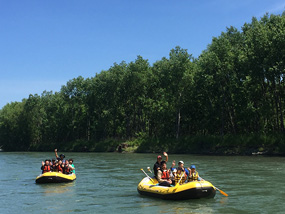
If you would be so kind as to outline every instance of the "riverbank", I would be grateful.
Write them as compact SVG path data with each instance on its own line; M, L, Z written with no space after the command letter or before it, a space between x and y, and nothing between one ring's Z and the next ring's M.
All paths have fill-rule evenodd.
M29 148L29 151L50 151L58 147L61 151L76 152L113 152L136 153L159 153L166 150L168 153L183 154L219 155L278 155L285 155L285 135L282 134L278 135L252 135L218 136L189 136L178 139L160 138L151 138L143 137L130 140L111 139L107 139L103 141L84 141L78 140L74 142L63 143L55 145L52 144L40 145Z

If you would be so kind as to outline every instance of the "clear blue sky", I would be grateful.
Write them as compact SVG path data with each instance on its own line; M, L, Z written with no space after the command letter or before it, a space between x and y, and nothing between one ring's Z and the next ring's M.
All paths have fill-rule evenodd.
M115 62L119 63L124 60L128 63L135 60L138 54L152 63L164 57L168 57L169 51L176 46L182 47L195 57L198 57L211 41L213 37L217 37L230 26L234 26L240 30L242 25L246 22L250 22L253 16L259 18L267 12L280 15L285 9L285 0L175 0L42 0L0 0L0 109L8 103L28 98L29 94L41 94L44 90L56 92L68 81L79 76L92 77L103 70L108 70Z

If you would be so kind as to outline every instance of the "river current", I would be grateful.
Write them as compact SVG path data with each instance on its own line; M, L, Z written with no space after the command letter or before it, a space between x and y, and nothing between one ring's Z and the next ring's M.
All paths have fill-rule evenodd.
M231 156L169 155L168 167L173 160L184 160L186 167L195 164L200 176L207 180L220 189L227 193L230 197L225 197L217 191L215 198L209 199L200 199L181 201L168 201L139 195L137 191L137 185L145 175L139 169L150 167L155 163L157 154L89 153L66 153L66 158L73 158L77 177L75 182L62 184L36 184L35 179L41 172L41 160L54 158L54 152L44 153L33 152L21 153L12 153L0 152L0 213L100 213L195 213L285 213L285 187L284 183L285 173L285 157L273 157L253 156L249 157Z

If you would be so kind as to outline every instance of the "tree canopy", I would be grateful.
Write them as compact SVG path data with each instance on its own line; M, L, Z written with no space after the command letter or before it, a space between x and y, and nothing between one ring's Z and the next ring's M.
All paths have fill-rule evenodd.
M284 77L285 69L285 15L270 15L266 14L259 20L253 18L251 23L245 23L240 31L234 27L230 27L218 37L213 38L212 42L201 54L198 58L193 58L187 50L180 47L176 47L170 51L169 56L157 61L151 66L147 60L140 56L133 62L116 64L90 78L85 79L80 76L69 81L56 93L46 91L39 95L30 95L28 99L8 104L0 110L0 144L4 150L27 150L43 147L47 145L59 145L78 140L89 141L98 141L109 138L120 139L133 139L141 136L175 138L200 135L214 135L221 136L230 135L259 134L285 133L284 125L285 83Z

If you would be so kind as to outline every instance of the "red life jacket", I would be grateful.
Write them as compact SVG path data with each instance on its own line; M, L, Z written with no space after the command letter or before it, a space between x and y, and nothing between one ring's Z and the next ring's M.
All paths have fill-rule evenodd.
M168 180L170 176L169 177L169 173L168 170L164 170L162 173L161 179Z
M42 173L42 174L48 172L52 171L51 170L51 169L50 165L44 165L44 167Z

